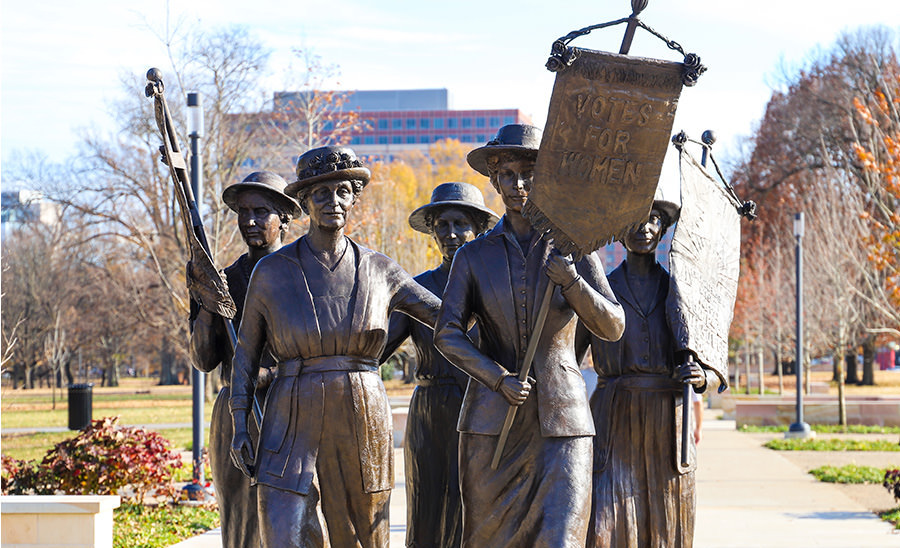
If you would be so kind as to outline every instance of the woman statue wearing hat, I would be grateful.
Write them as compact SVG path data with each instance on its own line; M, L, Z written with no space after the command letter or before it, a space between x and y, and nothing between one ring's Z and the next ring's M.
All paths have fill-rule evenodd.
M462 510L459 490L457 421L468 377L444 358L433 346L433 330L401 314L394 314L391 319L388 345L384 356L388 357L408 336L412 336L416 357L416 387L409 406L404 447L407 506L406 546L417 548L456 548L460 546L462 530ZM459 248L495 224L498 216L485 206L482 192L474 185L458 182L449 182L437 186L432 193L431 201L412 212L408 222L413 229L432 236L441 253L442 261L438 268L418 274L414 280L437 296L443 295L454 255Z
M435 345L446 358L471 376L457 423L460 434L460 482L463 505L463 547L528 547L583 548L586 538L590 504L593 423L573 343L579 318L597 336L614 340L622 333L624 316L609 287L599 258L592 254L574 264L537 233L522 215L531 187L532 175L541 135L536 127L521 125L502 126L494 140L468 154L468 163L489 178L505 205L505 215L489 232L456 251L435 330ZM516 376L532 334L531 329L547 284L556 284L542 333L539 338L530 380L522 382ZM491 462L509 406L519 406L498 467L492 470ZM467 334L472 321L477 319L480 341L476 345Z
M311 219L305 236L262 259L256 266L248 291L233 364L230 406L234 422L232 453L235 463L257 483L261 542L263 547L387 547L389 540L388 506L393 479L392 414L378 370L379 359L386 347L389 315L396 310L432 326L441 302L388 257L360 246L343 234L349 213L371 175L349 147L329 146L309 150L298 159L297 179L286 188ZM266 343L277 361L277 375L268 393L258 446L254 446L247 430L251 401Z
M192 362L200 371L209 372L221 365L220 373L224 386L220 391L213 406L209 436L210 465L220 514L223 548L255 548L259 546L256 489L250 482L231 462L232 422L228 407L230 392L232 351L223 320L200 307L193 322L190 345ZM291 220L299 216L300 208L296 201L284 194L286 183L282 177L272 172L262 171L249 174L242 182L227 187L221 196L225 204L237 214L238 228L248 250L224 271L230 293L237 307L234 324L240 324L245 296L253 268L262 257L281 248L284 237ZM256 392L259 400L263 401L274 371L274 362L268 357L262 362ZM259 437L254 422L249 432L254 442Z
M618 342L602 341L580 327L575 344L580 356L591 344L593 363L599 380L591 400L591 407L596 427L592 512L587 546L592 548L660 546L670 548L692 546L695 510L693 442L689 467L682 466L680 455L681 399L683 384L690 382L699 393L719 383L714 372L709 374L677 349L669 322L678 318L667 318L666 302L671 276L656 262L656 250L661 237L678 216L678 207L669 201L655 200L648 220L627 234L623 242L627 252L625 261L609 274L609 283L625 311L625 332Z

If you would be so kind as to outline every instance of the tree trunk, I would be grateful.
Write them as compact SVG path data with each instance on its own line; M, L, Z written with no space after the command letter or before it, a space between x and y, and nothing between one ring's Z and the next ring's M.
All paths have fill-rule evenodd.
M846 367L846 383L859 384L860 380L858 376L858 371L857 354L855 349L847 352L844 359Z
M34 365L31 366L26 366L24 369L24 374L23 389L34 389L33 381Z
M764 371L764 350L761 345L758 350L758 364L759 386L759 392L761 396L765 394Z
M863 376L861 385L875 385L874 376L875 350L875 338L871 336L865 339L862 345L863 357Z
M846 408L845 385L843 361L841 359L840 350L836 350L833 354L833 362L837 364L838 380L839 423L842 427L847 425L847 413Z
M111 364L107 368L105 376L106 380L106 386L113 387L119 387L118 361L117 359L113 359Z
M171 352L168 339L164 339L163 344L159 351L160 369L160 385L172 385L177 384L177 378L174 372L174 354Z
M74 377L72 372L71 363L70 359L65 362L63 367L66 380L68 386L75 383Z
M749 395L751 390L750 375L751 368L750 359L749 346L746 346L744 353L744 360L746 380L745 393Z

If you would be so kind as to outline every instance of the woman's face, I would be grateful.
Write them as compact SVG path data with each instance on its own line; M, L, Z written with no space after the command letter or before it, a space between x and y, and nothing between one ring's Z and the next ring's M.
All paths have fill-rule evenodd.
M239 193L236 197L235 202L238 218L239 230L247 246L251 248L267 248L275 244L281 236L281 220L271 201L264 193L253 190L246 190Z
M507 211L521 213L527 201L532 185L535 159L514 158L501 161L495 176L491 178L495 188L499 193Z
M640 254L654 253L663 234L662 225L663 223L661 211L653 207L648 220L626 235L624 245L629 252Z
M441 210L432 220L432 235L439 248L444 260L450 262L458 249L476 236L476 225L472 217L463 209L452 207Z
M343 229L346 225L349 212L355 201L352 184L345 180L331 180L314 184L307 197L307 207L311 223L324 230L331 231Z

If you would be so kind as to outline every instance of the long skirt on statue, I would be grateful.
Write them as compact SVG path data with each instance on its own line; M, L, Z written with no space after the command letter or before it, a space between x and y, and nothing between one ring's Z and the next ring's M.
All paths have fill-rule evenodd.
M462 530L462 512L459 485L458 451L459 435L456 428L464 392L453 378L424 381L415 389L409 407L404 448L407 502L407 528L406 545L410 548L458 548L461 542Z
M595 445L594 489L592 514L587 547L592 548L621 548L644 547L667 548L691 548L693 540L695 505L695 451L691 435L689 466L680 466L680 398L674 391L621 386L627 379L617 387L598 388L590 402L598 429Z
M222 544L224 548L259 548L259 533L257 515L257 487L251 485L251 480L233 465L230 456L233 433L232 419L228 406L230 391L226 385L220 391L214 403L209 430L209 453L211 473L220 515ZM249 433L254 444L258 438L258 429L255 421L251 420L248 427Z
M592 454L591 436L569 437L542 437L534 392L519 409L497 470L492 470L490 465L499 436L464 433L460 434L460 472L463 501L464 523L462 546L466 548L583 548L586 538L590 506L590 481Z

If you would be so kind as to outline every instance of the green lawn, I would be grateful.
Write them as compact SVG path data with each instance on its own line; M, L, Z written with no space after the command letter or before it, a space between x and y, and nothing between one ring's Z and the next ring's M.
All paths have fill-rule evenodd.
M114 548L159 548L166 547L219 526L219 517L217 510L200 507L170 506L162 505L158 507L128 504L124 504L114 512L113 544Z
M23 460L31 460L40 459L57 443L75 436L76 432L69 431L58 433L39 433L4 435L0 441L0 450L4 455ZM192 450L192 428L157 429L149 428L158 432L172 443L172 448L176 450ZM209 439L209 433L208 428L204 428L204 446L208 447Z
M163 402L148 400L146 407L92 408L92 419L116 415L120 417L120 424L125 425L172 424L183 423L190 424L192 420L192 410L190 405L181 405L175 406L167 405ZM66 427L68 423L68 409L47 410L5 411L0 415L0 426L5 429L10 428ZM210 421L212 405L208 403L205 407L205 421Z
M847 439L814 439L773 439L763 445L768 448L776 450L817 451L900 451L900 445L894 440L869 440Z
M869 466L862 466L854 464L839 466L826 465L811 470L808 472L822 482L849 484L880 484L884 481L885 475L885 468L881 468Z
M832 433L885 434L892 433L896 433L900 434L900 427L896 426L851 425L844 426L832 424L815 424L810 426L812 430L819 434ZM742 432L755 433L780 433L787 432L789 427L784 425L780 425L776 426L772 425L765 426L747 425L743 425L738 429Z

